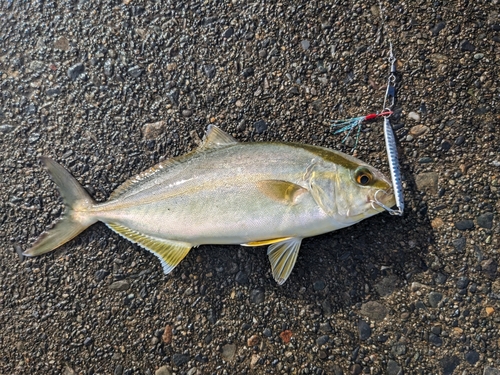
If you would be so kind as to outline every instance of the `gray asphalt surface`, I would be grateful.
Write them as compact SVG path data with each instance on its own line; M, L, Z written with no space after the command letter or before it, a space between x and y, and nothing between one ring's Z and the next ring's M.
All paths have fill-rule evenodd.
M377 1L122 1L2 1L0 7L0 374L434 374L500 374L500 283L498 279L500 155L500 25L498 1L382 1L383 16ZM382 214L344 230L305 240L293 273L283 287L273 281L264 248L242 248L238 246L204 246L193 250L171 275L164 276L157 258L97 224L54 253L28 260L19 255L62 214L62 205L56 188L37 160L44 154L64 164L98 201L104 201L121 182L162 160L194 149L211 122L241 141L294 141L324 146L352 153L353 137L342 144L343 134L332 134L330 120L364 115L381 109L388 75L388 42L393 42L398 72L398 99L392 120L398 141L407 208L403 218ZM383 171L388 171L381 121L364 125L355 154Z

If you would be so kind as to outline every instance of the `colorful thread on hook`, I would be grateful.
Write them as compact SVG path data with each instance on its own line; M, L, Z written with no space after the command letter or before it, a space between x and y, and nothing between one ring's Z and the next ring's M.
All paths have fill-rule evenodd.
M387 117L392 115L393 111L384 111L380 113L375 113L369 114L365 116L358 117L342 120L333 120L331 127L334 128L341 128L334 131L334 134L338 134L347 131L347 135L345 137L342 141L343 144L351 133L354 128L358 126L354 148L357 146L361 130L361 126L362 122L367 121L373 120L380 117Z

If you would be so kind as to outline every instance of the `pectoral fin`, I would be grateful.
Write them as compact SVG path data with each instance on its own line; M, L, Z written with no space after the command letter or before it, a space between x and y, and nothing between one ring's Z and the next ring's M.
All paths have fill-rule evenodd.
M281 202L285 204L295 204L299 196L308 190L298 185L291 182L280 180L263 180L258 182L257 181L257 186L261 192L270 198L277 201Z
M271 264L273 277L279 285L282 285L288 278L295 264L300 247L302 239L293 237L284 241L270 245L267 253Z
M166 274L170 273L187 254L193 245L188 243L157 238L149 235L145 235L121 225L113 223L107 223L108 227L127 239L134 243L136 243L157 256L161 263L164 273Z

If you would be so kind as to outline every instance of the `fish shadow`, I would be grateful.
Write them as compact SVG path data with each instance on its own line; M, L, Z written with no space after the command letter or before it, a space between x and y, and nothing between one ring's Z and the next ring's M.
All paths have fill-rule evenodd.
M204 273L211 273L216 280L207 283L207 295L229 293L230 289L237 287L251 299L252 290L262 289L278 298L294 301L299 300L309 304L315 304L325 312L330 313L368 299L378 299L386 296L410 283L419 274L428 270L427 257L428 247L434 240L427 218L422 219L415 210L409 209L403 217L394 216L384 213L345 229L303 240L296 265L289 278L283 285L279 285L273 280L269 262L266 255L266 247L251 248L235 246L202 246L196 250L196 255L184 261ZM198 265L194 264L193 258L197 258Z

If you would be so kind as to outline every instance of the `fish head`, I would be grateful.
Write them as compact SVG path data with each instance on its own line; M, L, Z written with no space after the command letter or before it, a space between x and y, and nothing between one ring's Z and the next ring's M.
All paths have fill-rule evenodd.
M307 169L306 178L310 193L318 206L337 223L343 223L344 226L352 224L381 212L395 205L395 198L391 182L380 171L356 158L338 151L322 148L318 148L313 150L319 158L314 159Z
M388 208L393 207L396 203L393 188L391 183L387 177L377 169L361 162L357 167L346 168L343 179L341 174L336 188L339 208L344 208L338 211L344 214L347 220L356 222L382 212Z

